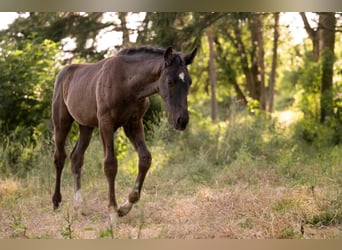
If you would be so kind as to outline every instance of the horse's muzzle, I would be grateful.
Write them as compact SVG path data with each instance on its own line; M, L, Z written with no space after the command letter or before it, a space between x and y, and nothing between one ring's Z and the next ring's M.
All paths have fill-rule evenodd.
M174 127L176 130L180 130L181 131L185 130L186 127L189 121L189 116L187 115L182 115L184 116L179 116L175 119L174 123Z

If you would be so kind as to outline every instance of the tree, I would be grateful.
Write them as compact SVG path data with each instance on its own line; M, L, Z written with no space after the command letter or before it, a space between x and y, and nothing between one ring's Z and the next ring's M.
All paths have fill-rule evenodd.
M216 92L216 74L215 61L214 40L213 28L209 27L208 29L207 27L207 34L209 49L209 77L210 83L211 89L210 87L211 93L211 116L212 122L216 122L217 118L218 109L217 105Z
M312 42L313 48L313 61L316 62L319 60L319 34L317 29L310 26L310 25L307 18L305 13L304 12L300 12L300 14L302 18L306 32L308 33L309 37Z
M139 34L137 40L138 44L146 44L155 45L163 47L173 46L180 50L179 44L181 41L178 36L179 32L177 32L177 25L181 25L182 21L182 17L187 13L173 12L163 12L159 13L153 12L148 12L143 23L143 29Z
M200 47L202 38L205 34L206 28L207 28L230 13L204 12L162 12L158 13L154 12L148 12L146 16L138 36L137 42L141 44L149 44L164 47L173 46L178 50L191 50L194 46Z
M250 26L252 42L252 60L251 58L252 64L252 70L254 81L256 93L256 98L260 103L260 108L265 111L266 107L266 103L265 82L265 73L264 56L265 52L264 52L263 29L263 23L262 19L261 14L257 13L252 13L251 17L251 22Z
M119 12L118 15L119 18L121 23L120 25L122 33L123 33L123 39L122 46L124 47L128 47L130 44L129 35L129 31L127 27L127 23L126 18L128 13L126 12Z
M237 73L235 69L234 68L235 62L231 56L229 56L230 51L227 49L223 49L223 44L216 39L215 43L218 51L217 55L219 55L217 58L219 66L220 65L221 65L220 69L222 69L222 72L225 77L226 78L222 81L226 81L233 86L237 96L237 100L241 105L242 106L247 106L248 102L246 96L244 92L240 86L243 84L239 84L237 80Z
M325 122L328 117L332 117L334 113L333 110L333 73L334 55L335 33L335 26L336 24L335 13L319 13L320 39L320 56L322 59L322 69L321 92L321 96L320 100L321 108L321 123Z
M11 24L7 30L0 32L0 37L6 36L11 40L16 41L18 44L34 37L35 39L31 41L37 44L41 43L46 39L56 42L60 42L66 37L74 38L77 46L69 52L74 56L85 58L89 61L102 59L106 51L100 52L96 51L96 37L101 29L111 27L114 31L118 26L112 22L102 23L103 13L101 12L84 13L72 12L30 12L28 16L24 15L21 15ZM121 31L121 26L117 29Z
M223 39L229 41L235 49L234 53L238 59L237 63L234 67L230 67L231 75L239 76L239 70L244 76L246 89L244 91L240 86L239 88L235 87L236 90L241 100L246 100L248 99L242 96L248 96L255 102L259 103L259 107L265 111L266 103L265 73L264 50L263 25L263 14L259 13L234 13L225 17L220 24L219 33L222 34ZM235 80L232 80L233 86L239 81ZM237 72L232 72L232 70ZM243 91L247 94L241 92Z
M277 13L274 13L274 31L272 55L272 62L270 78L269 95L269 105L268 110L271 114L273 111L274 96L275 82L276 78L277 58L277 51L279 35L279 12L275 12Z
M318 13L319 17L318 25L316 29L312 28L308 22L305 13L300 13L306 30L312 42L313 46L313 61L317 63L320 59L321 67L321 84L320 88L321 92L320 99L320 121L323 123L328 117L332 117L334 113L333 108L333 74L334 54L335 32L336 22L335 13L331 12L326 12L322 13Z
M54 80L58 70L57 65L60 60L58 44L46 39L39 44L32 43L29 39L24 41L19 45L6 39L0 43L0 101L0 130L2 133L9 134L18 127L23 127L31 130L39 124L49 119L50 115L50 105L52 94Z

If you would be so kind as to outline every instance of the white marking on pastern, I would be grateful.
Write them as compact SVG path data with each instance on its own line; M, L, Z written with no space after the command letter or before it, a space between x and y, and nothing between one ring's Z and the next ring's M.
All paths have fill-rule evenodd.
M74 194L74 199L76 203L81 203L83 199L82 200L82 195L81 190L77 190Z

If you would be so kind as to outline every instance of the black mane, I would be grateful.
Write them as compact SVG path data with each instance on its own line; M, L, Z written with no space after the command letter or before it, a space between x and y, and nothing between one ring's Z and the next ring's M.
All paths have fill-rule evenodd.
M157 48L149 46L139 46L141 47L126 48L121 50L116 54L119 55L129 55L144 54L148 54L163 55L165 51L165 49L161 48Z

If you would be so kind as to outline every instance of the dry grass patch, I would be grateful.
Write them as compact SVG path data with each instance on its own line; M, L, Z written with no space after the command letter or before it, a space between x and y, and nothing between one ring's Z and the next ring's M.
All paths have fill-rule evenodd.
M0 198L1 196L10 195L16 193L20 187L20 183L19 182L12 179L0 179Z
M121 220L117 228L117 238L124 238L175 238L179 239L208 238L225 238L242 239L261 238L265 239L284 238L332 238L341 237L341 225L314 225L309 221L313 218L322 216L322 204L326 202L323 198L323 192L316 190L316 197L312 195L310 189L304 187L292 188L277 188L267 187L255 189L240 186L232 189L219 189L203 188L191 196L158 197L155 202L145 202L129 216Z
M188 194L176 195L169 195L158 193L143 193L141 200L126 217L118 219L116 227L109 228L107 212L107 190L101 185L95 185L90 189L86 189L84 194L85 202L80 213L75 212L72 205L73 193L64 191L64 202L59 210L53 212L51 202L51 193L25 195L25 191L19 185L16 192L1 196L0 201L1 210L0 215L0 238L49 238L58 239L65 238L88 239L105 238L128 239L187 239L210 238L251 239L300 238L342 238L342 227L340 221L335 219L342 214L337 205L334 211L331 206L339 200L338 193L327 190L313 189L309 187L283 187L235 185L231 187L217 188L200 187ZM120 199L124 199L127 194L127 190L118 190ZM330 224L327 215L331 211Z

